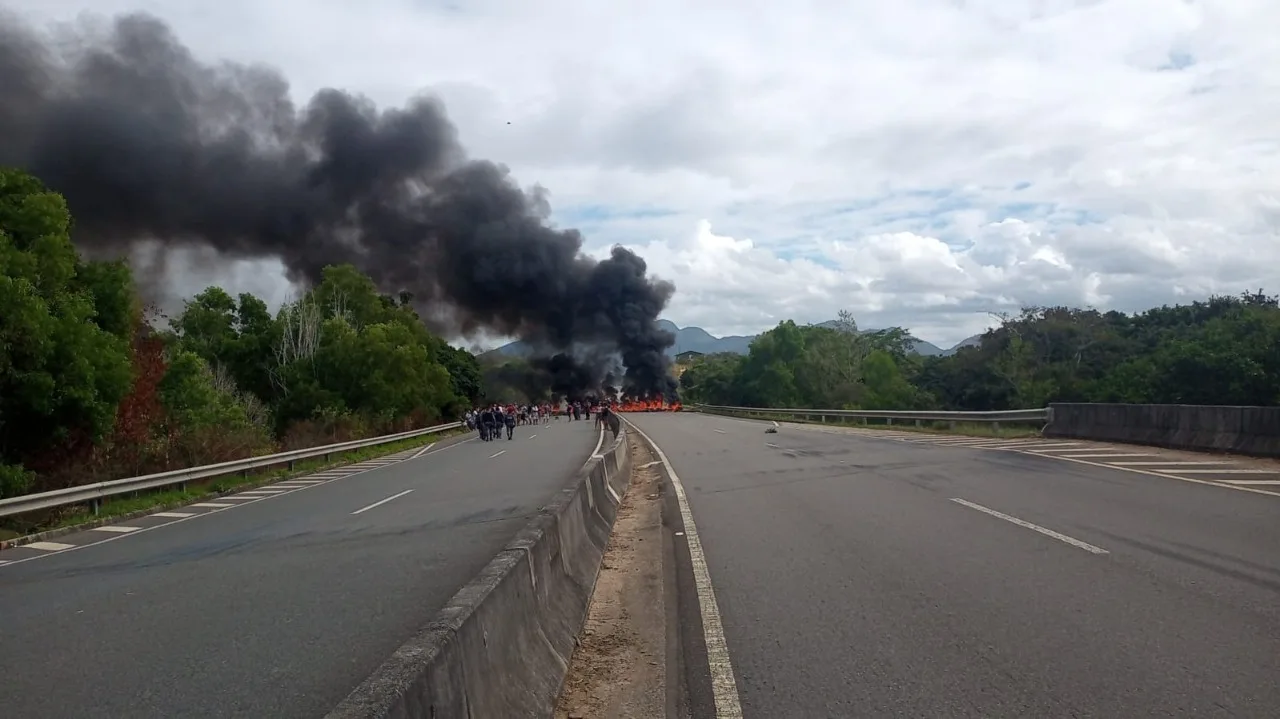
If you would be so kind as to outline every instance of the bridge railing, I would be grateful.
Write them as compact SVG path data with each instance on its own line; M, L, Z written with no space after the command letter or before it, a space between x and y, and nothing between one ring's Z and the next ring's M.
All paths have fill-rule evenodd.
M690 405L688 409L714 414L721 414L773 420L796 419L807 421L818 421L858 419L883 420L890 424L914 422L987 423L997 430L1001 423L1049 423L1053 411L1049 408L997 411L918 411L852 410L803 408L763 408L705 405Z
M294 462L320 457L326 459L333 454L401 441L462 427L460 422L446 424L376 437L296 450L201 466L108 481L33 494L22 495L0 500L0 517L78 504L91 504L96 508L98 503L105 498L143 491L180 486L188 482L225 476L282 465L293 467Z

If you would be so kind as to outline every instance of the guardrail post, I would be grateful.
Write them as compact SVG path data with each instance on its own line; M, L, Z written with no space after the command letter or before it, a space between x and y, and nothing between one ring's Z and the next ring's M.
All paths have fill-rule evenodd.
M1000 423L997 421L992 421L991 426L994 433L998 433L1000 429Z
M93 499L90 503L91 508L92 512L95 516L100 513L101 503L101 499Z
M917 428L921 428L923 426L922 422L923 421L919 419L915 420L915 425Z
M891 418L886 418L886 425L888 426L892 426L893 424L893 418L889 417Z
M825 414L820 416L820 418L822 423L826 423L827 421L827 414L826 416Z

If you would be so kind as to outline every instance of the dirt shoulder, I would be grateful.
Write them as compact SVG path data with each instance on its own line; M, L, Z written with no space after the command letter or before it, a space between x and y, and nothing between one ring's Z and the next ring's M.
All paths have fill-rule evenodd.
M629 444L633 469L629 488L619 511L590 604L588 615L557 704L555 719L652 719L665 716L666 639L662 544L662 477L647 446L633 439Z

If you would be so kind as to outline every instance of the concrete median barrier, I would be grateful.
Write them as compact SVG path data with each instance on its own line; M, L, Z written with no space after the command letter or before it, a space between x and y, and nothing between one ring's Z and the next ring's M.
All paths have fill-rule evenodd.
M1227 452L1264 457L1280 457L1280 407L1059 403L1050 405L1051 418L1043 433L1048 437L1085 439L1151 445L1183 450Z
M625 430L578 472L570 483L465 587L455 595L431 624L404 645L330 714L327 719L513 719L551 716L583 622L619 505L629 481L630 457Z

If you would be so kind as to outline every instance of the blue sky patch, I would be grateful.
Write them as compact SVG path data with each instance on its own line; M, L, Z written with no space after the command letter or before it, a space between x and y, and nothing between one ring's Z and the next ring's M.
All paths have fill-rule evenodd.
M1166 72L1183 70L1196 64L1196 57L1188 52L1175 50L1169 52L1166 62L1158 67L1157 70Z

